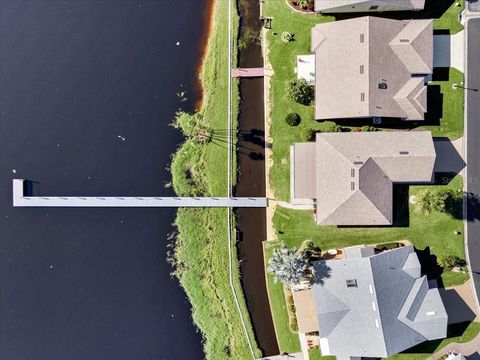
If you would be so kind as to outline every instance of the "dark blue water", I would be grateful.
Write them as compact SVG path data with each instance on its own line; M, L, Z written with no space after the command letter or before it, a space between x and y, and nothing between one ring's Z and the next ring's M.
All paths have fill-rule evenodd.
M201 338L192 324L190 306L177 282L169 277L170 267L166 262L167 238L174 216L174 209L44 209L12 208L11 181L15 176L36 181L35 195L168 195L172 192L164 186L171 178L166 168L182 136L169 126L178 107L192 111L195 99L194 88L202 35L205 31L204 1L194 0L170 1L44 1L0 0L0 359L10 360L181 359L202 359ZM190 100L182 103L176 93L185 89Z

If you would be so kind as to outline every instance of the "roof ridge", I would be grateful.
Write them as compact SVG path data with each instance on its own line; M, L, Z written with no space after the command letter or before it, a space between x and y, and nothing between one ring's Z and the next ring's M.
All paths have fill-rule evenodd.
M372 256L368 258L369 264L369 270L371 273L373 291L373 295L375 299L377 307L377 311L379 320L379 323L382 334L383 341L382 341L384 348L385 353L388 353L387 349L386 338L383 325L382 312L381 313L377 294L376 287L375 282L376 284L376 279L373 271L373 267L372 258L375 256Z

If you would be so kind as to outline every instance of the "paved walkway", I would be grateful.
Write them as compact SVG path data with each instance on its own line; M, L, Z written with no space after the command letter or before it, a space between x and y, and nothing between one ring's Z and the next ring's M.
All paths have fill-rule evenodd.
M453 35L434 35L433 50L433 67L453 67L464 73L464 47L465 41L464 36L465 32L463 30L458 33Z
M285 208L297 210L313 210L314 208L313 203L311 204L293 204L288 202L282 201L278 201L277 204L279 206Z

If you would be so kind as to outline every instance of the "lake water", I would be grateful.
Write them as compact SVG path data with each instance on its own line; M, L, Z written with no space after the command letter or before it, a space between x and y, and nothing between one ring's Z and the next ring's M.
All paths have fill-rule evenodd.
M199 95L195 90L200 46L207 25L205 19L206 2L197 0L171 1L38 1L0 0L0 358L18 360L85 359L202 359L201 338L191 322L190 306L176 280L170 278L171 267L166 263L167 239L175 213L172 209L67 209L12 208L11 179L18 177L35 181L34 195L114 195L134 196L171 195L172 191L164 186L170 179L168 168L171 154L182 140L181 134L168 126L178 108L191 111ZM185 90L189 101L183 102L176 94Z

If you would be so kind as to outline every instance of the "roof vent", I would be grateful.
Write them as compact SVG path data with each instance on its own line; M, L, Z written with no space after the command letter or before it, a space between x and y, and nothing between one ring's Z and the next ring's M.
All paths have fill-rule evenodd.
M363 43L364 41L365 36L364 35L362 32L360 35L360 43Z
M358 287L357 282L357 280L355 279L347 279L346 282L347 287Z
M351 190L355 190L355 182L351 182Z
M363 163L363 161L356 161L355 160L354 165L362 165Z
M363 102L365 101L365 94L363 91L360 95L360 99L362 103Z
M400 39L399 41L403 43L408 43L411 41L408 39Z
M388 85L387 87L387 83L383 82L379 82L381 83L378 83L378 88L381 89L387 89Z
M410 153L407 151L400 151L399 154L402 155L407 155Z
M351 169L351 177L355 177L355 169Z
M360 65L360 74L364 74L364 65Z

